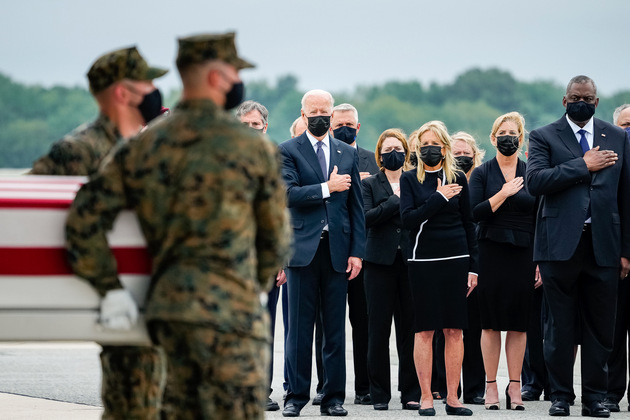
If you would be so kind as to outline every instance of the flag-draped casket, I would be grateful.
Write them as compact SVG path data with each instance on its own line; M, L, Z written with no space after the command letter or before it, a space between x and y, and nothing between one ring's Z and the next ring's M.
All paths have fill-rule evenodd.
M87 282L73 275L67 260L64 244L64 228L69 206L81 185L87 180L83 177L35 176L0 176L0 341L79 340L87 340L107 344L143 344L148 342L145 326L142 318L134 330L127 332L115 332L104 330L98 323L99 296ZM144 301L149 282L150 264L146 249L146 245L134 213L127 211L120 214L108 236L108 241L117 259L120 279L141 307Z

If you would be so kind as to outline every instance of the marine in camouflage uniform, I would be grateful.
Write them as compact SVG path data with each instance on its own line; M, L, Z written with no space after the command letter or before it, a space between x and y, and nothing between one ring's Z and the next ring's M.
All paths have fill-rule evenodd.
M195 67L195 83L209 83L202 90L190 89L185 76L182 100L166 118L153 124L136 138L119 146L106 160L95 177L79 191L71 208L66 227L67 245L74 271L88 280L103 295L122 286L117 276L115 260L107 244L105 234L120 211L129 207L136 212L152 258L152 279L145 312L152 338L165 349L168 361L168 378L164 398L163 419L263 419L267 393L267 365L270 357L268 315L260 300L260 293L267 291L272 277L288 256L290 237L284 187L280 176L275 145L244 125L220 108L227 105L227 91L239 81L228 82L228 74L219 73L231 69L233 78L239 69L251 66L237 56L233 33L225 35L206 35L180 39L178 65L181 73L191 66Z
M104 346L101 355L102 377L101 396L104 407L103 418L108 420L131 419L158 419L161 408L161 401L166 375L166 361L162 350L156 347L122 346ZM78 128L53 145L49 153L34 163L31 174L52 175L90 176L97 172L98 167L103 159L123 138L118 128L107 115L112 113L108 106L101 106L101 112L96 120ZM113 85L124 79L134 81L147 81L165 74L167 71L149 67L135 47L110 52L97 59L88 73L91 91L99 100L102 95L108 95L107 89L114 89ZM137 127L141 128L141 121L137 121Z

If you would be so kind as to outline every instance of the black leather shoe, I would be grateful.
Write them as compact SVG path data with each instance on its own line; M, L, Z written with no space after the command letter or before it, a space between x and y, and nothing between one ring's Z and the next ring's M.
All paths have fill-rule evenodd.
M287 403L282 412L283 417L299 417L300 413L300 409L297 405L292 403Z
M522 391L521 395L522 399L522 401L539 401L540 397L540 394L537 394L531 391Z
M595 402L583 403L582 408L582 416L597 417L602 418L606 418L610 417L610 411L602 402L596 401Z
M557 400L552 403L552 405L549 410L549 415L552 416L568 416L570 415L569 404L567 401L561 400Z
M436 414L436 412L434 408L432 407L428 408L426 408L424 409L420 408L418 411L419 416L435 416Z
M405 410L419 410L420 408L420 404L417 402L407 402L402 404L402 409Z
M324 396L325 395L321 393L317 393L315 397L312 402L312 405L321 405L322 400Z
M482 397L477 396L470 399L464 399L464 403L466 404L479 405L484 405L485 403L485 399Z
M273 401L271 398L268 398L266 404L265 411L275 411L279 410L279 406L277 402Z
M343 408L342 404L334 404L325 408L322 408L320 412L322 416L347 416L348 412Z
M354 404L367 405L371 405L372 403L371 395L368 393L369 394L362 395L358 394L356 395L354 400Z
M465 407L453 407L446 403L445 408L446 414L448 415L463 416L472 416L473 414L472 410L469 409Z
M373 406L374 410L380 411L384 411L388 410L388 403L374 403Z
M608 398L606 398L602 403L605 407L609 409L610 412L620 412L620 408L618 402L616 402L612 399Z

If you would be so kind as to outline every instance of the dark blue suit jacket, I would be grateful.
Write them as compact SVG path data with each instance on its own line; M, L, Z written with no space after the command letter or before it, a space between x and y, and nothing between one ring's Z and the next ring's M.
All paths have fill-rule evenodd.
M338 272L345 272L349 256L363 258L365 245L365 225L358 164L358 155L354 148L342 142L330 137L330 154L329 175L337 165L339 174L351 174L351 189L341 192L333 192L327 200L323 198L320 184L326 181L323 177L316 154L305 132L304 134L279 145L282 161L282 175L287 187L288 205L290 210L294 235L294 253L288 264L289 267L303 267L310 264L318 248L322 230L327 220L329 231L329 239L333 269Z
M527 186L531 194L541 196L537 217L534 250L534 261L566 261L572 257L580 240L589 202L591 207L593 248L598 266L619 267L621 255L630 259L630 145L627 134L619 128L598 119L594 120L593 147L600 146L600 150L614 150L618 155L618 161L613 165L594 173L588 172L581 148L564 115L560 120L531 132L530 136L526 178Z

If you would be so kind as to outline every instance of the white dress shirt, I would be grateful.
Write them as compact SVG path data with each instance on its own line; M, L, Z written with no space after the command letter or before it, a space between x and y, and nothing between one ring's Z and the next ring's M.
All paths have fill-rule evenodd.
M326 169L328 174L330 163L330 144L328 132L325 137L321 141L325 159L326 163ZM316 154L317 152L317 143L319 142L307 129L306 134L308 138L311 143ZM322 195L324 199L330 197L330 194L327 182L323 182L325 183L320 184L322 189ZM327 173L325 178L328 179Z

